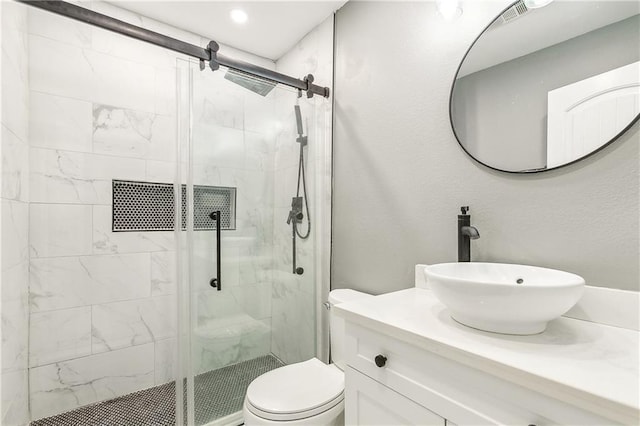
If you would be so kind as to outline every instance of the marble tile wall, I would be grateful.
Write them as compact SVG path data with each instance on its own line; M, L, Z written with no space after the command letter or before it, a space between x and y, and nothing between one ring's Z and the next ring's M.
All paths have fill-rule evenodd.
M297 263L306 270L301 276L291 274L292 255L291 250L290 228L284 220L290 208L291 198L296 192L299 146L295 141L297 134L294 112L295 96L282 91L276 94L276 111L282 126L276 138L274 173L274 259L272 293L272 334L271 351L286 363L298 362L316 356L328 361L328 320L325 309L321 309L321 303L326 300L329 289L329 265L331 230L331 153L332 101L317 96L311 99L304 97L299 100L304 120L303 127L310 140L304 154L312 225L311 234L307 240L297 240ZM333 48L333 15L308 34L276 63L277 71L292 75L304 76L310 73L314 75L316 83L332 88ZM302 231L307 228L303 222Z
M0 252L1 337L0 404L0 424L9 426L24 425L29 422L28 391L28 332L29 316L28 301L29 279L28 213L29 190L28 186L29 166L29 148L28 113L29 103L28 68L27 12L25 6L12 2L0 2L2 52L1 71L2 112L0 120L1 126L0 228L2 233Z
M29 368L31 419L52 415L83 405L173 380L176 372L176 323L175 244L173 232L137 232L115 233L111 232L111 179L173 182L176 157L176 58L185 59L167 51L34 9L29 9L27 30L30 87L28 173L21 177L30 191L24 217L30 231L25 253L31 258L27 269L30 282L30 352L23 354L23 364ZM237 187L237 231L223 232L225 291L218 295L207 283L215 274L215 240L211 232L197 232L194 237L196 282L193 296L199 300L194 326L202 330L194 351L200 354L197 373L270 352L274 145L274 96L263 98L226 81L221 73L195 73L194 78L203 80L194 97L195 121L195 183ZM205 45L207 40L100 2L83 2L83 6L195 44ZM224 46L225 54L273 68L274 64Z
M176 149L175 128L175 54L35 9L28 9L28 23L30 102L28 126L30 137L28 185L30 190L27 223L29 230L28 253L30 257L30 316L28 361L31 417L36 419L169 381L175 378L176 324L174 237L172 232L112 233L111 228L112 179L173 181ZM99 2L90 2L83 5L139 24L139 17Z

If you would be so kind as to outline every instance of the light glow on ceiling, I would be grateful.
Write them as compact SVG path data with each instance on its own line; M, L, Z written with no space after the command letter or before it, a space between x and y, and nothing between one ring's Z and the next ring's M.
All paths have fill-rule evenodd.
M437 0L436 5L438 11L443 18L448 22L452 22L462 14L462 9L460 5L459 0Z
M248 19L248 16L246 12L240 9L235 9L231 10L230 15L231 19L236 23L241 24L245 23Z

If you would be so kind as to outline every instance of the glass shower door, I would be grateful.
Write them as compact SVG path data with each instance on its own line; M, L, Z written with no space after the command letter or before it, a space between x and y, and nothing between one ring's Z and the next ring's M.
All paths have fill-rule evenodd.
M189 142L182 146L182 179L186 189L182 198L184 227L181 265L183 296L181 310L183 345L189 348L181 360L186 403L185 424L242 424L241 410L247 386L257 376L285 364L311 358L316 355L316 257L314 225L315 165L308 152L312 142L314 102L299 99L296 91L244 76L225 69L200 71L197 64L181 68L180 87L189 106L179 113L184 124L181 139ZM301 144L305 182L298 184ZM293 268L293 236L295 231L297 274ZM184 116L190 118L187 128Z

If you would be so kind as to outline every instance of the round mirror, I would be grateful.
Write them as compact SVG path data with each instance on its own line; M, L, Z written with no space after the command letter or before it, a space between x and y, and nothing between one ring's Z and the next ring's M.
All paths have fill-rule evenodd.
M455 135L464 150L476 160L493 169L516 173L544 171L572 163L597 151L620 136L640 117L640 1L554 1L541 8L528 8L523 0L513 4L492 22L473 43L459 67L452 89L450 101L450 118Z

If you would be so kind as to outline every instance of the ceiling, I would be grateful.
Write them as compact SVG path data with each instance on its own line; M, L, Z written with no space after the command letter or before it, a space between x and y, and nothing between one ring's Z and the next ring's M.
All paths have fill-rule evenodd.
M272 60L277 60L309 32L347 2L347 0L331 1L156 1L118 1L114 0L110 2L122 8L194 33L232 47ZM237 24L230 19L230 11L237 8L244 10L249 17L245 24Z
M494 26L486 31L470 51L460 71L458 78L531 53L562 42L605 26L639 14L640 10L640 3L635 1L623 1L600 0L598 1L556 1L543 8L531 10L520 17L501 25Z

